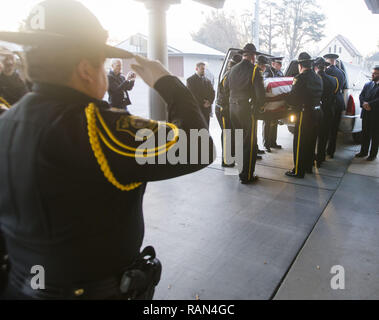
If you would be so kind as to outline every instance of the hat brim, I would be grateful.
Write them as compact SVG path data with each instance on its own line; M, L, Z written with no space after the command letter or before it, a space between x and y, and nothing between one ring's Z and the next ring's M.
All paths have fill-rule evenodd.
M263 53L256 51L255 52L242 50L242 53L245 54L258 55L262 55Z
M328 59L338 59L339 57L339 55L335 54L326 54L328 55L324 55L323 58Z
M0 40L21 45L28 46L39 46L49 44L53 45L56 44L70 44L87 45L93 48L99 49L104 51L106 58L112 58L129 59L134 57L133 54L125 50L119 48L104 44L89 42L82 39L75 39L69 38L60 34L45 32L0 32Z

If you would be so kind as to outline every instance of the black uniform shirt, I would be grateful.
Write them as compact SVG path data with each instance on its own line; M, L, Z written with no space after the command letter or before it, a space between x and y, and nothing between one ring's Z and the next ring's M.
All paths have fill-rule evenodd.
M345 89L347 88L347 81L345 73L340 69L336 66L332 65L328 67L325 72L326 74L334 77L337 78L338 82L339 89L338 92L340 93Z
M221 81L218 85L217 94L217 99L216 104L224 108L227 108L229 105L229 96L230 94L228 90L228 87L225 85L230 72L230 70L228 70L224 75Z
M3 73L0 74L0 96L1 96L11 105L12 105L22 98L28 91L26 84L22 81L19 75L15 72L12 75L8 76Z
M291 92L289 94L286 98L286 102L291 106L297 109L308 108L316 106L320 106L321 99L323 91L323 85L321 77L316 74L313 70L309 69L295 76Z
M230 99L251 99L253 104L254 108L259 109L264 105L265 101L265 93L262 75L257 65L254 66L251 62L246 59L244 59L232 68L226 82L226 85L230 93Z
M325 71L319 71L318 74L322 79L323 83L323 92L321 102L322 100L322 108L324 112L329 113L330 113L333 105L335 103L336 97L337 92L339 91L338 80L335 78L326 74Z
M264 78L282 77L284 77L283 71L279 70L274 69L276 68L270 67L269 68L268 67L264 73Z
M34 89L0 117L0 226L6 240L11 266L28 275L33 265L43 265L46 272L46 284L65 285L100 280L117 274L134 260L140 249L144 234L142 203L147 181L160 180L183 175L201 169L207 165L172 164L157 164L159 155L154 151L148 154L148 159L154 160L156 164L139 165L134 157L139 153L135 149L145 142L136 141L135 136L138 129L151 129L147 133L162 130L167 133L172 125L132 116L126 111L110 109L109 105L70 88L44 84L37 84ZM177 77L167 76L156 82L155 88L168 104L169 120L187 133L191 129L206 129L207 125L192 95ZM109 181L129 186L130 191L122 191ZM166 154L169 144L157 145L162 154ZM211 162L212 161L213 141L209 138ZM100 131L105 140L100 139L100 135L92 134ZM188 151L188 164L191 155ZM103 163L100 169L99 160Z

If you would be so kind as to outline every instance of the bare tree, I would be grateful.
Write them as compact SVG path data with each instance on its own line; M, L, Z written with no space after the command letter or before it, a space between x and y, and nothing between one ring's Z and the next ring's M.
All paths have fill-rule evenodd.
M204 23L196 33L191 34L194 40L221 51L225 52L231 47L240 47L240 31L235 18L227 15L221 11L213 11L207 18L206 22Z
M325 15L319 12L317 4L315 0L282 0L279 4L275 4L281 13L278 17L279 19L278 24L281 36L283 38L288 57L291 60L295 58L304 45L312 41L319 42L324 36L323 32L325 25L324 23L325 19Z
M272 55L274 49L278 47L277 41L276 41L280 34L279 26L278 22L280 19L281 10L274 2L269 0L262 1L260 17L261 22L260 35L260 45L263 50Z

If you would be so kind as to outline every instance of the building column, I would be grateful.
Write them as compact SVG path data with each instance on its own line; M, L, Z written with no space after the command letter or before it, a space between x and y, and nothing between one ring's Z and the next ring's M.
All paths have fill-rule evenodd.
M155 60L159 60L162 64L168 68L168 57L167 36L166 13L170 5L171 0L161 0L159 1L152 0L144 2L148 11L148 18L149 22L148 33L148 44L147 55L149 59ZM167 117L166 103L163 100L155 90L149 87L149 114L151 119L165 121Z

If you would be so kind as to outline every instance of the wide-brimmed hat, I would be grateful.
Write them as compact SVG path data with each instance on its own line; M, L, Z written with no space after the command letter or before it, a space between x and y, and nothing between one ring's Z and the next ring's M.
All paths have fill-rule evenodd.
M231 59L228 60L228 62L230 62L234 64L239 64L237 63L241 62L242 58L242 55L238 53L236 54L234 54Z
M108 33L104 30L99 21L84 5L77 1L71 0L46 0L35 6L30 13L21 32L0 32L0 40L23 45L35 47L43 46L68 45L97 50L102 50L107 58L129 58L133 55L127 51L106 44Z
M251 43L247 43L242 50L243 53L251 54L256 55L260 55L263 53L258 52L256 49L255 45Z
M314 65L318 67L325 67L323 68L330 66L330 62L329 64L323 57L319 57L314 61Z
M333 59L335 60L339 58L339 55L330 53L331 54L327 54L323 56L323 58L328 59Z
M262 55L259 55L257 59L257 63L260 65L268 65L270 61L269 60L266 56Z
M298 58L297 61L299 63L310 61L311 62L313 61L312 57L306 52L301 52L303 53L300 53Z

